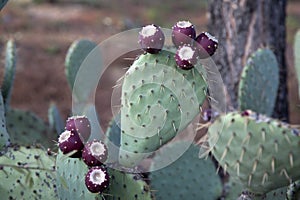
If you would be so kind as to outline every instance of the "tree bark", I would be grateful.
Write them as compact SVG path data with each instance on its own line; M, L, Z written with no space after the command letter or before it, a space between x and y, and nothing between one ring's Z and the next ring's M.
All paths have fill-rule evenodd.
M286 4L287 0L210 0L209 5L209 24L208 28L210 33L218 37L220 49L214 59L222 76L225 86L226 84L228 95L228 104L236 109L237 107L237 91L241 72L249 55L260 47L269 47L275 54L280 67L280 83L276 102L276 106L274 110L273 116L283 120L288 121L288 111L287 88L286 75L287 77L287 68L285 58L285 52L286 32L285 28Z

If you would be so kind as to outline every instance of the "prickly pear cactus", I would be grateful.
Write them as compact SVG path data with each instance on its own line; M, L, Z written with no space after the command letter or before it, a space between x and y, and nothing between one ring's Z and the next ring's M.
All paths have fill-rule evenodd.
M159 170L151 172L150 176L151 184L151 189L154 190L154 195L157 200L173 199L171 200L182 199L218 199L222 193L222 185L220 177L216 172L216 167L210 157L206 159L199 159L198 155L199 151L198 147L192 145L180 158L168 166ZM179 152L183 145L181 142L175 142L172 144L164 147L163 153L155 156L153 160L152 168L156 168L156 165L168 161L168 158L160 155L169 155L169 159L175 152Z
M271 116L274 108L276 99L279 82L279 69L278 64L276 58L274 54L271 50L267 49L258 49L247 61L247 63L242 72L241 79L239 84L238 97L238 101L240 110L244 110L249 109L259 113Z
M300 151L300 137L299 130L293 129L288 125L284 123L250 111L241 113L235 112L224 115L222 115L213 122L209 128L208 133L208 141L211 148L211 151L222 167L233 177L239 179L246 189L257 194L264 194L270 191L287 185L294 180L299 179L300 175L299 166L300 168L300 160L296 158Z
M146 200L152 200L151 195L151 193L149 185L144 181L142 176L139 174L134 174L126 173L116 170L112 169L108 169L108 171L110 175L110 185L108 189L103 193L106 200L116 200L114 199L123 200L129 200L127 199L137 200L141 199Z
M207 84L205 80L203 67L199 64L190 70L182 70L177 67L174 57L174 53L164 50L157 54L146 54L142 55L134 62L125 75L122 88L121 111L121 140L120 163L125 166L131 167L136 165L145 157L173 138L176 134L184 129L193 119L197 115L206 96Z
M6 112L6 121L7 129L10 135L12 142L25 145L36 144L40 144L46 147L54 147L55 145L54 141L57 139L57 136L42 119L38 118L34 113L28 111L24 111L16 109L9 108Z
M56 171L57 191L59 199L64 200L70 200L93 199L102 200L100 195L89 192L85 184L84 178L88 170L88 168L82 160L68 157L65 155L63 155L60 150L57 155L56 162Z
M5 6L8 1L9 0L1 0L0 3L0 12L4 6Z
M3 101L1 93L0 94L0 152L2 151L4 147L8 146L10 143L10 138L6 128L6 127L5 110Z
M74 93L73 89L76 78L77 73L81 65L90 52L97 46L97 44L91 41L85 39L81 39L74 42L73 42L68 51L67 55L65 59L65 71L68 82L71 89ZM83 95L80 93L87 89L88 88L82 87L84 88L78 88L76 89L80 91L75 91L75 94L77 98L79 98Z
M110 163L118 162L119 155L120 141L121 130L118 123L119 123L120 119L120 115L116 115L115 118L110 121L109 126L106 132L106 137L104 141L108 148L108 154L109 156L107 162Z
M300 96L300 31L299 29L295 36L294 49L294 55L295 65L295 69L297 74L299 90L299 98Z
M14 80L16 68L16 46L14 41L13 40L9 40L6 45L5 60L5 70L4 79L1 88L4 102L7 106L9 104Z
M1 180L0 185L0 189L1 199L30 199L34 200L47 199L57 199L56 191L55 172L54 174L55 166L54 157L48 155L46 151L36 147L13 146L9 148L5 154L0 156L0 164L1 168L0 173Z
M234 177L229 177L229 181L228 182L224 184L225 198L227 200L234 200L238 199L238 197L242 194L243 190L243 186L240 182L239 180L232 178Z
M61 116L58 109L55 104L51 104L48 110L48 115L49 127L57 133L57 135L61 134L63 131L65 126Z

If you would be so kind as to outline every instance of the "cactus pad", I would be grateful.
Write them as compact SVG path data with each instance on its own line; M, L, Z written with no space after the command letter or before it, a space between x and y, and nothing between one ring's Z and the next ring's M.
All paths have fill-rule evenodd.
M279 83L279 69L278 64L276 58L274 54L271 50L267 49L258 49L247 61L247 63L242 72L241 79L239 84L238 97L238 101L240 110L244 110L249 109L259 113L271 116L275 105Z
M199 159L198 155L200 150L196 146L192 145L180 158L168 166L164 168L157 171L151 172L150 177L151 183L151 187L154 191L154 195L157 200L161 200L170 199L175 200L188 199L192 200L201 199L217 199L221 196L222 192L222 185L221 180L218 174L216 174L216 168L214 163L209 156L207 159ZM168 145L163 147L163 155L167 155L172 156L176 152L181 149L183 143L177 142L172 143L174 144ZM154 157L153 161L152 168L156 168L155 164L160 164L165 161L169 159L161 156L159 154Z
M4 6L5 6L8 1L9 0L0 0L0 12Z
M14 41L13 40L9 40L6 45L5 60L5 70L4 79L1 87L3 98L5 104L8 105L10 100L15 75L16 67L16 46Z
M150 188L148 184L144 181L142 176L139 174L134 174L126 173L112 169L108 169L108 170L110 177L110 184L109 189L105 190L103 194L106 200L116 200L114 199L123 200L141 200L139 199L146 200L152 200L151 195Z
M81 39L74 42L73 42L68 51L67 55L65 59L65 71L68 82L71 89L72 91L75 82L77 73L81 65L90 52L97 46L97 44L91 41L85 39ZM76 88L81 90L75 92L76 97L79 98L83 94L79 94L84 90L86 90L86 88Z
M65 155L64 156L60 150L57 155L56 164L56 169L57 191L59 199L64 200L69 200L94 199L101 200L100 195L89 192L86 187L84 179L85 175L88 171L88 168L82 160L74 158L70 158Z
M10 138L7 131L6 127L5 110L3 101L1 93L0 94L0 150L1 152L3 148L9 145L10 141Z
M6 153L0 157L0 164L1 168L0 173L1 180L0 185L0 189L1 199L30 199L34 200L47 199L57 199L55 190L56 186L55 179L55 172L54 174L55 166L54 157L48 155L47 152L35 147L13 146L15 147L10 147Z
M55 104L51 104L48 110L48 115L49 127L57 133L57 135L60 135L64 130L64 126L65 126L61 116L58 109Z
M108 148L108 154L109 156L107 162L110 163L118 162L119 151L120 145L120 140L121 130L119 126L120 115L118 114L115 118L110 121L109 126L106 132L106 137L104 141Z
M122 88L121 111L121 140L120 163L125 166L131 167L137 165L142 159L146 157L161 146L176 136L176 134L184 129L194 118L198 114L202 104L206 96L207 86L204 76L204 70L203 66L199 64L190 70L182 70L177 67L174 57L174 53L163 50L157 54L146 54L142 55L134 62L125 75Z
M6 113L6 121L7 129L11 137L11 142L25 145L36 144L38 143L41 144L45 147L52 147L55 145L54 141L57 140L57 136L48 126L45 122L34 114L28 111L25 111L9 108Z
M299 130L293 129L288 125L284 123L247 110L247 114L243 113L234 112L226 115L222 115L213 122L208 131L208 141L213 154L223 168L233 177L239 179L246 189L257 194L263 194L269 191L285 186L294 181L300 178L300 161L297 157L300 152L300 137Z

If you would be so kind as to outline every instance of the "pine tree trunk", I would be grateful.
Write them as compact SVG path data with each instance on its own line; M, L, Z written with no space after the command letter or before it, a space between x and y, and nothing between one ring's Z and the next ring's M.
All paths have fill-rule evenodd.
M280 84L276 103L276 107L272 116L288 121L288 116L287 83L286 84L287 68L285 58L285 53L286 31L285 33L286 0L211 0L209 4L209 31L219 39L220 48L218 54L214 59L222 76L227 89L229 98L228 102L233 108L237 108L237 90L241 72L249 55L259 47L269 47L276 55L280 68Z

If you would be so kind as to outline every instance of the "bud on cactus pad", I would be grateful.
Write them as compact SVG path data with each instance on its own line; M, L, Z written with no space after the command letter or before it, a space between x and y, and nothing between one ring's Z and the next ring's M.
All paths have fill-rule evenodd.
M98 140L94 140L86 143L82 153L82 158L85 163L89 166L99 166L103 164L107 159L107 149L106 145L102 142Z
M86 175L85 180L86 187L87 187L90 192L95 193L102 193L109 185L109 176L107 172L107 170L102 167L98 166L91 168Z
M158 53L163 47L165 39L164 33L162 31L158 26L151 24L153 25L148 25L143 27L142 29L139 33L139 41L138 41L141 46L141 48L145 51L149 53L154 54Z
M199 34L196 39L195 39L197 43L195 44L198 46L199 54L200 58L206 58L213 55L215 52L218 46L218 41L215 37L210 34L206 32L202 32L204 33Z
M182 69L187 70L193 68L194 66L197 62L197 54L195 50L192 47L184 45L185 46L179 47L175 55L175 60L178 66Z
M172 40L175 46L178 47L183 45L192 44L196 36L196 32L194 26L191 22L187 21L178 21L172 28Z
M263 194L278 188L289 185L290 182L300 179L300 159L297 158L300 153L300 136L299 131L296 131L287 124L254 112L248 111L248 115L244 115L243 113L235 112L224 115L222 115L213 122L208 131L209 144L213 154L225 171L229 172L230 176L237 179L251 192L258 194Z
M76 158L81 157L81 152L84 146L81 139L80 139L79 135L75 132L69 131L67 130L60 134L58 141L60 150L64 153L62 154L71 154L70 157L72 157Z
M91 132L91 126L89 121L87 117L85 116L73 116L69 118L68 118L65 129L69 131L73 132L79 135L79 136L83 141L83 142L87 141L90 136Z

